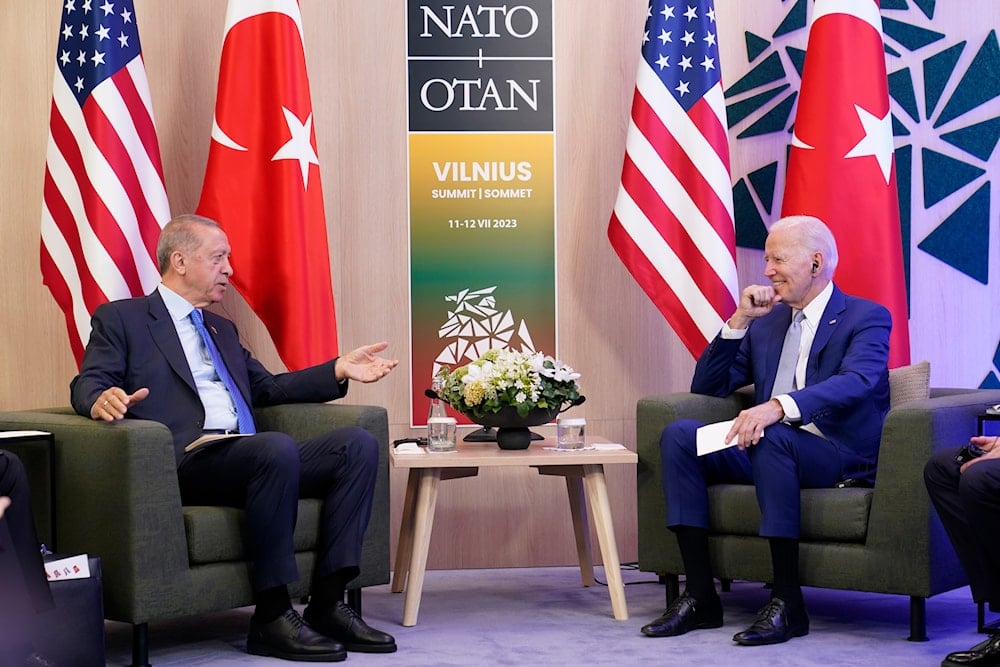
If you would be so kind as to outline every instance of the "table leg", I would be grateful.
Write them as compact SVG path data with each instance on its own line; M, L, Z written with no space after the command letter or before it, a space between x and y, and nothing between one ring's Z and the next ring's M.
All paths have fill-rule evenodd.
M588 587L595 584L591 546L588 516L582 480L578 475L567 474L565 477L576 543L578 559L580 566L582 585Z
M586 492L594 517L596 533L599 543L613 611L616 620L628 620L628 614L620 565L603 465L583 465Z
M412 538L412 553L405 596L402 626L410 627L416 624L422 591L434 514L441 475L441 468L427 468L419 471L417 488L415 493Z
M404 590L412 556L413 542L413 524L414 502L420 475L418 469L410 469L403 502L396 558L391 587L391 592L398 593Z

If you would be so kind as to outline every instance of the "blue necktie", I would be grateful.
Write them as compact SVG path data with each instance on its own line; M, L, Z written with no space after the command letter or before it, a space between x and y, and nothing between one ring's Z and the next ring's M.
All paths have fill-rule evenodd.
M252 434L256 432L252 413L241 392L229 372L217 348L209 334L205 326L202 313L199 309L193 309L189 315L207 350L217 374L229 392L236 408L238 428L240 433L247 434Z
M801 324L805 317L803 311L799 310L795 314L785 336L772 391L772 397L789 393L797 388L795 373L800 352L801 332Z

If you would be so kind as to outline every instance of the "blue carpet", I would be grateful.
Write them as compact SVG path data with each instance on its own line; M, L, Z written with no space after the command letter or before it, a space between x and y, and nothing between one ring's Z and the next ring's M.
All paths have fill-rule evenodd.
M732 635L748 626L769 595L760 583L734 582L731 592L721 594L725 608L725 627L698 631L676 638L646 638L638 629L664 610L664 590L649 574L627 569L624 573L630 620L614 620L606 586L581 587L578 569L560 567L445 571L427 572L417 626L401 627L403 595L390 593L388 585L365 589L362 606L367 622L396 636L399 652L387 655L350 654L345 664L411 666L506 665L738 665L748 667L759 665L905 665L915 667L938 665L947 653L972 646L984 637L975 633L976 609L966 588L931 598L927 604L929 642L907 642L909 599L905 597L808 588L804 591L811 620L811 634L777 646L744 648L731 642ZM281 661L246 655L245 634L251 609L245 609L150 624L151 662L158 667L198 665L283 665ZM130 664L130 626L107 622L108 665Z

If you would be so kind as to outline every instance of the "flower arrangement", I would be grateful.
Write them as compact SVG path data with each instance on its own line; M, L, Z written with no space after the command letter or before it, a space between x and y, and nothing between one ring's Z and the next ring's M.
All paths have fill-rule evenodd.
M537 408L557 413L563 409L583 402L577 382L581 375L564 363L542 353L522 352L496 348L486 352L478 359L452 371L448 366L442 366L436 376L440 381L439 397L454 408L474 419L512 406L522 418Z

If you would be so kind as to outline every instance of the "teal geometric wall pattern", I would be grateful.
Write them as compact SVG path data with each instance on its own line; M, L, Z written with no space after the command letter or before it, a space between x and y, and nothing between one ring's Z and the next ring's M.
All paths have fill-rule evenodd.
M947 222L941 233L931 232L931 240L917 247L980 282L987 280L990 222L1000 217L996 203L989 202L989 190L976 181L989 181L986 165L1000 140L1000 117L963 125L961 116L1000 97L1000 50L995 29L988 32L971 64L963 72L957 67L967 43L948 44L948 35L913 20L933 21L936 6L934 1L885 0L881 3L887 52L926 51L916 78L908 65L889 73L889 90L893 105L893 125L896 138L911 136L915 127L930 122L935 129L946 128L931 139L961 150L959 156L921 146L913 167L921 171L922 192L908 190L900 208L921 205L928 210L959 190L966 189L970 198L955 203L942 219ZM751 69L725 90L729 128L745 125L736 135L737 141L765 134L790 133L804 52L784 42L794 37L797 43L803 39L799 32L807 29L807 1L785 2L787 9L771 36L745 32L746 53ZM755 184L756 200L741 190L736 205L737 240L743 247L760 248L760 221L771 213L770 205L758 211L758 202L775 202L780 193L763 191ZM915 78L923 82L924 109L918 106ZM942 242L942 235L961 230L961 237ZM733 174L738 185L750 174ZM784 161L766 166L784 171ZM897 142L897 151L909 144ZM778 180L768 183L773 189Z
M973 14L991 5L985 0L942 3L931 0L880 0L896 156L896 171L908 299L912 308L922 305L921 318L911 323L911 338L929 340L929 319L927 297L911 293L914 284L926 286L929 278L964 294L978 294L972 285L988 286L982 298L991 305L1000 302L996 284L1000 222L1000 46L995 21L955 20L957 12ZM746 249L761 249L768 225L778 216L796 107L813 0L771 0L765 16L742 27L740 47L746 66L724 69L725 96L734 165L732 172L737 246ZM976 361L959 359L924 342L924 355L938 354L948 367L965 364L960 376L967 382L978 366L977 382L1000 382L1000 358L992 360L994 348L1000 356L997 322L989 321L990 343L978 337L972 346ZM972 315L962 312L936 315L954 320Z

